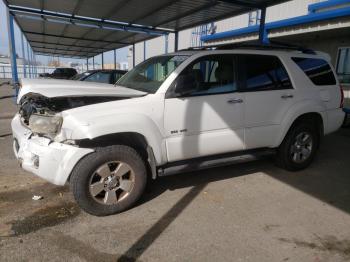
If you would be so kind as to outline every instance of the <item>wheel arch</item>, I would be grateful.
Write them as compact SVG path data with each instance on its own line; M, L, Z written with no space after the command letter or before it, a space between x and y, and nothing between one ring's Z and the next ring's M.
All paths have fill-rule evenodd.
M118 132L120 133L115 133L103 135L89 139L83 139L78 142L80 147L87 148L95 148L111 146L116 145L123 145L128 146L134 149L138 152L147 165L151 174L152 174L152 178L156 179L156 169L157 163L152 146L149 143L147 139L143 134L136 132Z
M277 147L281 144L288 133L295 125L301 121L315 121L315 125L317 125L319 133L319 137L322 138L325 130L327 118L326 114L323 112L321 107L316 105L311 108L302 107L295 110L286 115L281 125L281 131L274 144L275 147Z

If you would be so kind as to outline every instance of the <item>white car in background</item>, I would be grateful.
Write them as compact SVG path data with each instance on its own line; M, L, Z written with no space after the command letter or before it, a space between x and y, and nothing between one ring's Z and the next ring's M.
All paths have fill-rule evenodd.
M310 165L319 147L321 138L339 128L344 120L342 92L332 67L324 54L302 50L286 50L282 48L240 48L224 47L213 50L186 50L151 58L137 66L121 78L115 86L96 86L92 83L68 81L56 82L32 80L24 83L18 98L19 112L12 121L15 153L24 169L56 185L63 185L69 182L75 198L81 208L93 215L109 215L128 209L139 199L145 188L148 174L153 177L228 164L238 161L254 159L258 156L273 152L280 167L293 171L301 170Z

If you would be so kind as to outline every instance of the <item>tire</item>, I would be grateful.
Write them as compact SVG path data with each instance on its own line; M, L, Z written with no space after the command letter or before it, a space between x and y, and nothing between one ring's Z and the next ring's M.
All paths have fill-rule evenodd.
M320 141L320 136L315 124L314 125L314 121L301 121L294 124L287 134L277 151L276 161L278 166L285 169L289 171L298 171L307 168L312 162L314 158L319 147ZM308 140L306 135L309 135L311 140L311 145L303 140ZM304 155L304 157L300 156Z
M92 215L99 216L103 216L115 214L126 210L133 206L143 193L145 189L147 180L147 173L145 164L141 157L133 148L122 145L116 145L97 149L94 153L87 155L84 159L80 160L72 172L70 180L71 189L75 199L78 204L83 210Z

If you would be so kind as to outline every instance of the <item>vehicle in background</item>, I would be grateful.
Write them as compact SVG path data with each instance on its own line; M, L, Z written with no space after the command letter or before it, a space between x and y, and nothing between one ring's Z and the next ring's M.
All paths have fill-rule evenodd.
M44 78L65 79L69 79L77 75L77 73L76 69L72 68L57 68L51 73L45 73L39 74L39 77Z
M71 78L71 80L75 80L93 82L104 83L111 84L115 84L117 80L123 76L123 75L128 72L124 70L88 70L88 71L78 74Z

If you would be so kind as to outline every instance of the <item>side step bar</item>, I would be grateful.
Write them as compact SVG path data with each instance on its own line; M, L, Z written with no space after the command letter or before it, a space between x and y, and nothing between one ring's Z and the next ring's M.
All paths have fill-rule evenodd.
M193 159L185 160L169 163L165 165L158 168L158 176L166 176L181 173L210 168L229 165L233 164L257 160L262 158L268 156L275 154L277 152L273 149L259 149L257 150L250 150L220 155L197 158Z

